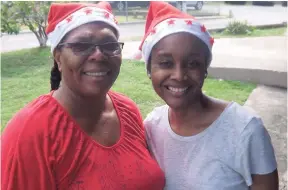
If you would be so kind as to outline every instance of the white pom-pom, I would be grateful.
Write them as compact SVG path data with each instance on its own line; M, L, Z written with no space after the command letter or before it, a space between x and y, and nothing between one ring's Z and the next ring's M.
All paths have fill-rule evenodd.
M139 60L143 59L142 58L142 51L141 51L138 49L136 53L133 55L132 59Z

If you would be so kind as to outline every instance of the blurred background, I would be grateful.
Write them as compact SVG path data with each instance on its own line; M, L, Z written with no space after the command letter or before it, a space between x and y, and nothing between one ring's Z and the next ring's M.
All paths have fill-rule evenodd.
M244 6L242 5L250 6L258 6L271 7L276 5L287 7L287 1L213 1L215 2L209 1L166 1L180 10L181 10L196 17L219 16L224 16L231 17L234 15L231 15L232 10L227 10L227 6L232 5ZM130 22L135 22L144 20L147 13L150 1L109 1L113 9L113 12L117 17L119 23Z

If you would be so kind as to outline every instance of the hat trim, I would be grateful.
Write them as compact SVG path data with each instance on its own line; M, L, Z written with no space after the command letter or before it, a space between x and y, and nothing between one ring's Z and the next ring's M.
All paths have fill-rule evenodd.
M189 19L169 18L156 25L154 28L156 32L147 36L142 46L142 55L145 61L146 66L146 68L148 63L151 52L153 48L160 40L169 35L182 32L186 32L194 35L206 44L210 52L210 56L208 60L208 66L209 68L212 58L212 54L211 52L212 46L210 43L210 39L211 37L208 31L205 30L205 32L201 31L201 29L202 25L200 23L193 19ZM166 23L170 20L175 20L175 25L178 25L176 26L170 26ZM185 21L190 20L194 23L193 24L188 26L185 22Z
M63 20L56 25L54 31L53 31L48 34L48 41L50 42L51 46L51 52L53 53L54 50L60 42L65 35L72 30L84 24L92 22L97 21L103 22L111 26L115 29L116 29L117 35L119 38L119 28L115 22L116 22L114 15L103 9L101 9L94 7L85 7L80 9L68 16ZM91 14L85 14L84 10L86 10L88 9L92 10ZM72 20L68 22L67 19L69 18L73 18ZM104 14L107 14L107 17L104 16Z

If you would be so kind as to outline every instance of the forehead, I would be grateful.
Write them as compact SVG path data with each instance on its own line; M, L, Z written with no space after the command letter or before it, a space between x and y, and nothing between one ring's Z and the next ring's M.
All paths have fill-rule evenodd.
M152 53L175 54L179 54L183 56L194 54L199 54L203 55L207 52L208 48L204 42L203 42L198 38L192 34L185 32L181 32L179 33L172 34L170 35L165 37L158 42L154 47L152 51Z
M82 41L80 40L89 41L94 40L101 41L105 41L114 40L114 42L117 38L116 34L116 30L107 24L102 22L94 22L92 23L88 23L80 26L76 28L67 34L66 39L66 40L73 41Z

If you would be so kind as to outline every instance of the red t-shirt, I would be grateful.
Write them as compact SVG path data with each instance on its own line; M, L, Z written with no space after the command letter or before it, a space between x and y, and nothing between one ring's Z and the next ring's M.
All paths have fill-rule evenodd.
M126 97L114 92L108 92L117 112L121 126L121 135L119 141L111 147L104 147L96 142L81 129L58 102L50 94L41 96L29 104L15 115L9 123L2 134L2 168L1 166L2 178L1 183L2 190L57 190L129 190L159 190L164 188L165 179L164 174L154 159L152 159L147 149L144 130L140 113L135 103Z

